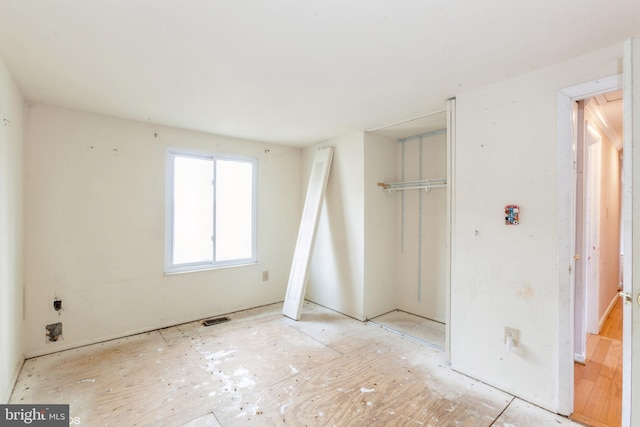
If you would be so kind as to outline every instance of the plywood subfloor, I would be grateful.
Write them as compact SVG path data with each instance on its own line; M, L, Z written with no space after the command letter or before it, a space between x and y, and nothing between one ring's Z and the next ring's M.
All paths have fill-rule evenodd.
M71 416L79 418L81 425L102 426L222 426L267 425L318 426L334 425L345 426L429 425L434 426L544 425L575 425L568 420L521 401L501 391L448 369L440 351L374 325L357 321L306 301L301 322L281 316L282 304L277 304L230 315L232 321L208 327L196 322L36 358L26 361L9 403L69 403Z
M585 365L574 363L574 378L575 382L574 397L574 412L570 418L594 427L616 427L621 425L622 401L622 303L618 300L599 335L589 334L587 338L586 358Z
M431 344L441 349L445 349L445 324L429 319L399 310L395 310L370 320L371 322L392 330L418 339Z

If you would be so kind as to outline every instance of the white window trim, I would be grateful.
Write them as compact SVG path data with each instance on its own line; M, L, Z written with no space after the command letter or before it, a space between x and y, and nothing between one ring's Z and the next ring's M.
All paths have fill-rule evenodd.
M257 232L258 170L258 159L254 157L226 154L213 153L173 148L168 148L166 152L165 189L165 258L164 269L166 275L184 273L257 264ZM173 264L173 223L174 163L173 159L177 156L183 156L208 159L214 162L214 176L215 174L215 160L237 160L251 163L253 172L252 181L252 256L247 258L215 262L215 245L213 240L213 261L183 264ZM215 210L214 208L213 231L215 240ZM215 191L214 193L214 205L215 203Z

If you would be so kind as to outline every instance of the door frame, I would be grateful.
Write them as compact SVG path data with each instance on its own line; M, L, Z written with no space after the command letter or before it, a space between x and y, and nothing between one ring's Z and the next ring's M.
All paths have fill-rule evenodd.
M624 247L623 268L623 296L629 296L631 301L623 303L623 343L622 426L628 426L640 419L640 408L633 404L634 396L640 396L640 378L634 378L634 368L640 367L640 283L633 271L640 271L640 260L634 259L634 252L640 251L640 227L633 228L633 214L640 211L640 157L632 155L640 146L640 132L635 130L640 128L640 109L638 105L640 101L640 39L631 38L625 41L623 51L623 80L624 113L623 151L623 188L623 218Z
M584 288L585 292L583 333L599 334L600 326L599 310L600 302L600 249L601 245L600 234L600 213L599 209L602 202L601 192L599 186L602 181L602 177L595 165L601 161L602 149L602 137L598 134L594 135L593 130L586 120L579 125L584 126L584 137L583 144L585 165L584 172L585 187L584 226L583 230L584 236L583 247L576 247L576 253L582 256L585 275Z
M452 266L451 262L452 254L452 247L454 223L453 218L455 210L455 181L456 123L456 99L452 98L447 101L447 207L447 214L446 236L447 248L445 258L445 322L445 359L447 363L451 364L451 286Z
M557 194L558 216L559 293L558 362L558 413L565 415L573 414L574 392L574 334L575 290L575 257L579 250L575 247L576 239L576 154L576 115L575 102L584 99L623 88L623 75L620 74L566 88L558 91L558 189ZM629 230L625 229L625 239L630 239Z

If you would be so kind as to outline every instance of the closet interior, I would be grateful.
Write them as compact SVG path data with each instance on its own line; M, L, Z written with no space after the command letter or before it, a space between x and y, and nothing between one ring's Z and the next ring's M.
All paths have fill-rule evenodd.
M449 276L448 268L450 197L449 182L450 136L448 130L451 115L448 109L416 119L371 131L395 142L397 178L390 182L379 182L380 191L385 191L396 200L396 278L394 285L396 309L368 320L370 322L441 349L446 350L447 297Z

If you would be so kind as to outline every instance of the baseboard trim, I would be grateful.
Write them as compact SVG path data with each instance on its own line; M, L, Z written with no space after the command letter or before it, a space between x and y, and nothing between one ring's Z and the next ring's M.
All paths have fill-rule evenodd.
M618 298L619 298L617 293L616 293L605 311L602 316L599 320L598 331L601 332L603 328L606 321L613 309L616 303Z
M11 379L8 385L8 389L3 392L2 400L1 401L3 405L8 403L16 384L19 375L26 359L23 355L18 362L15 368Z

